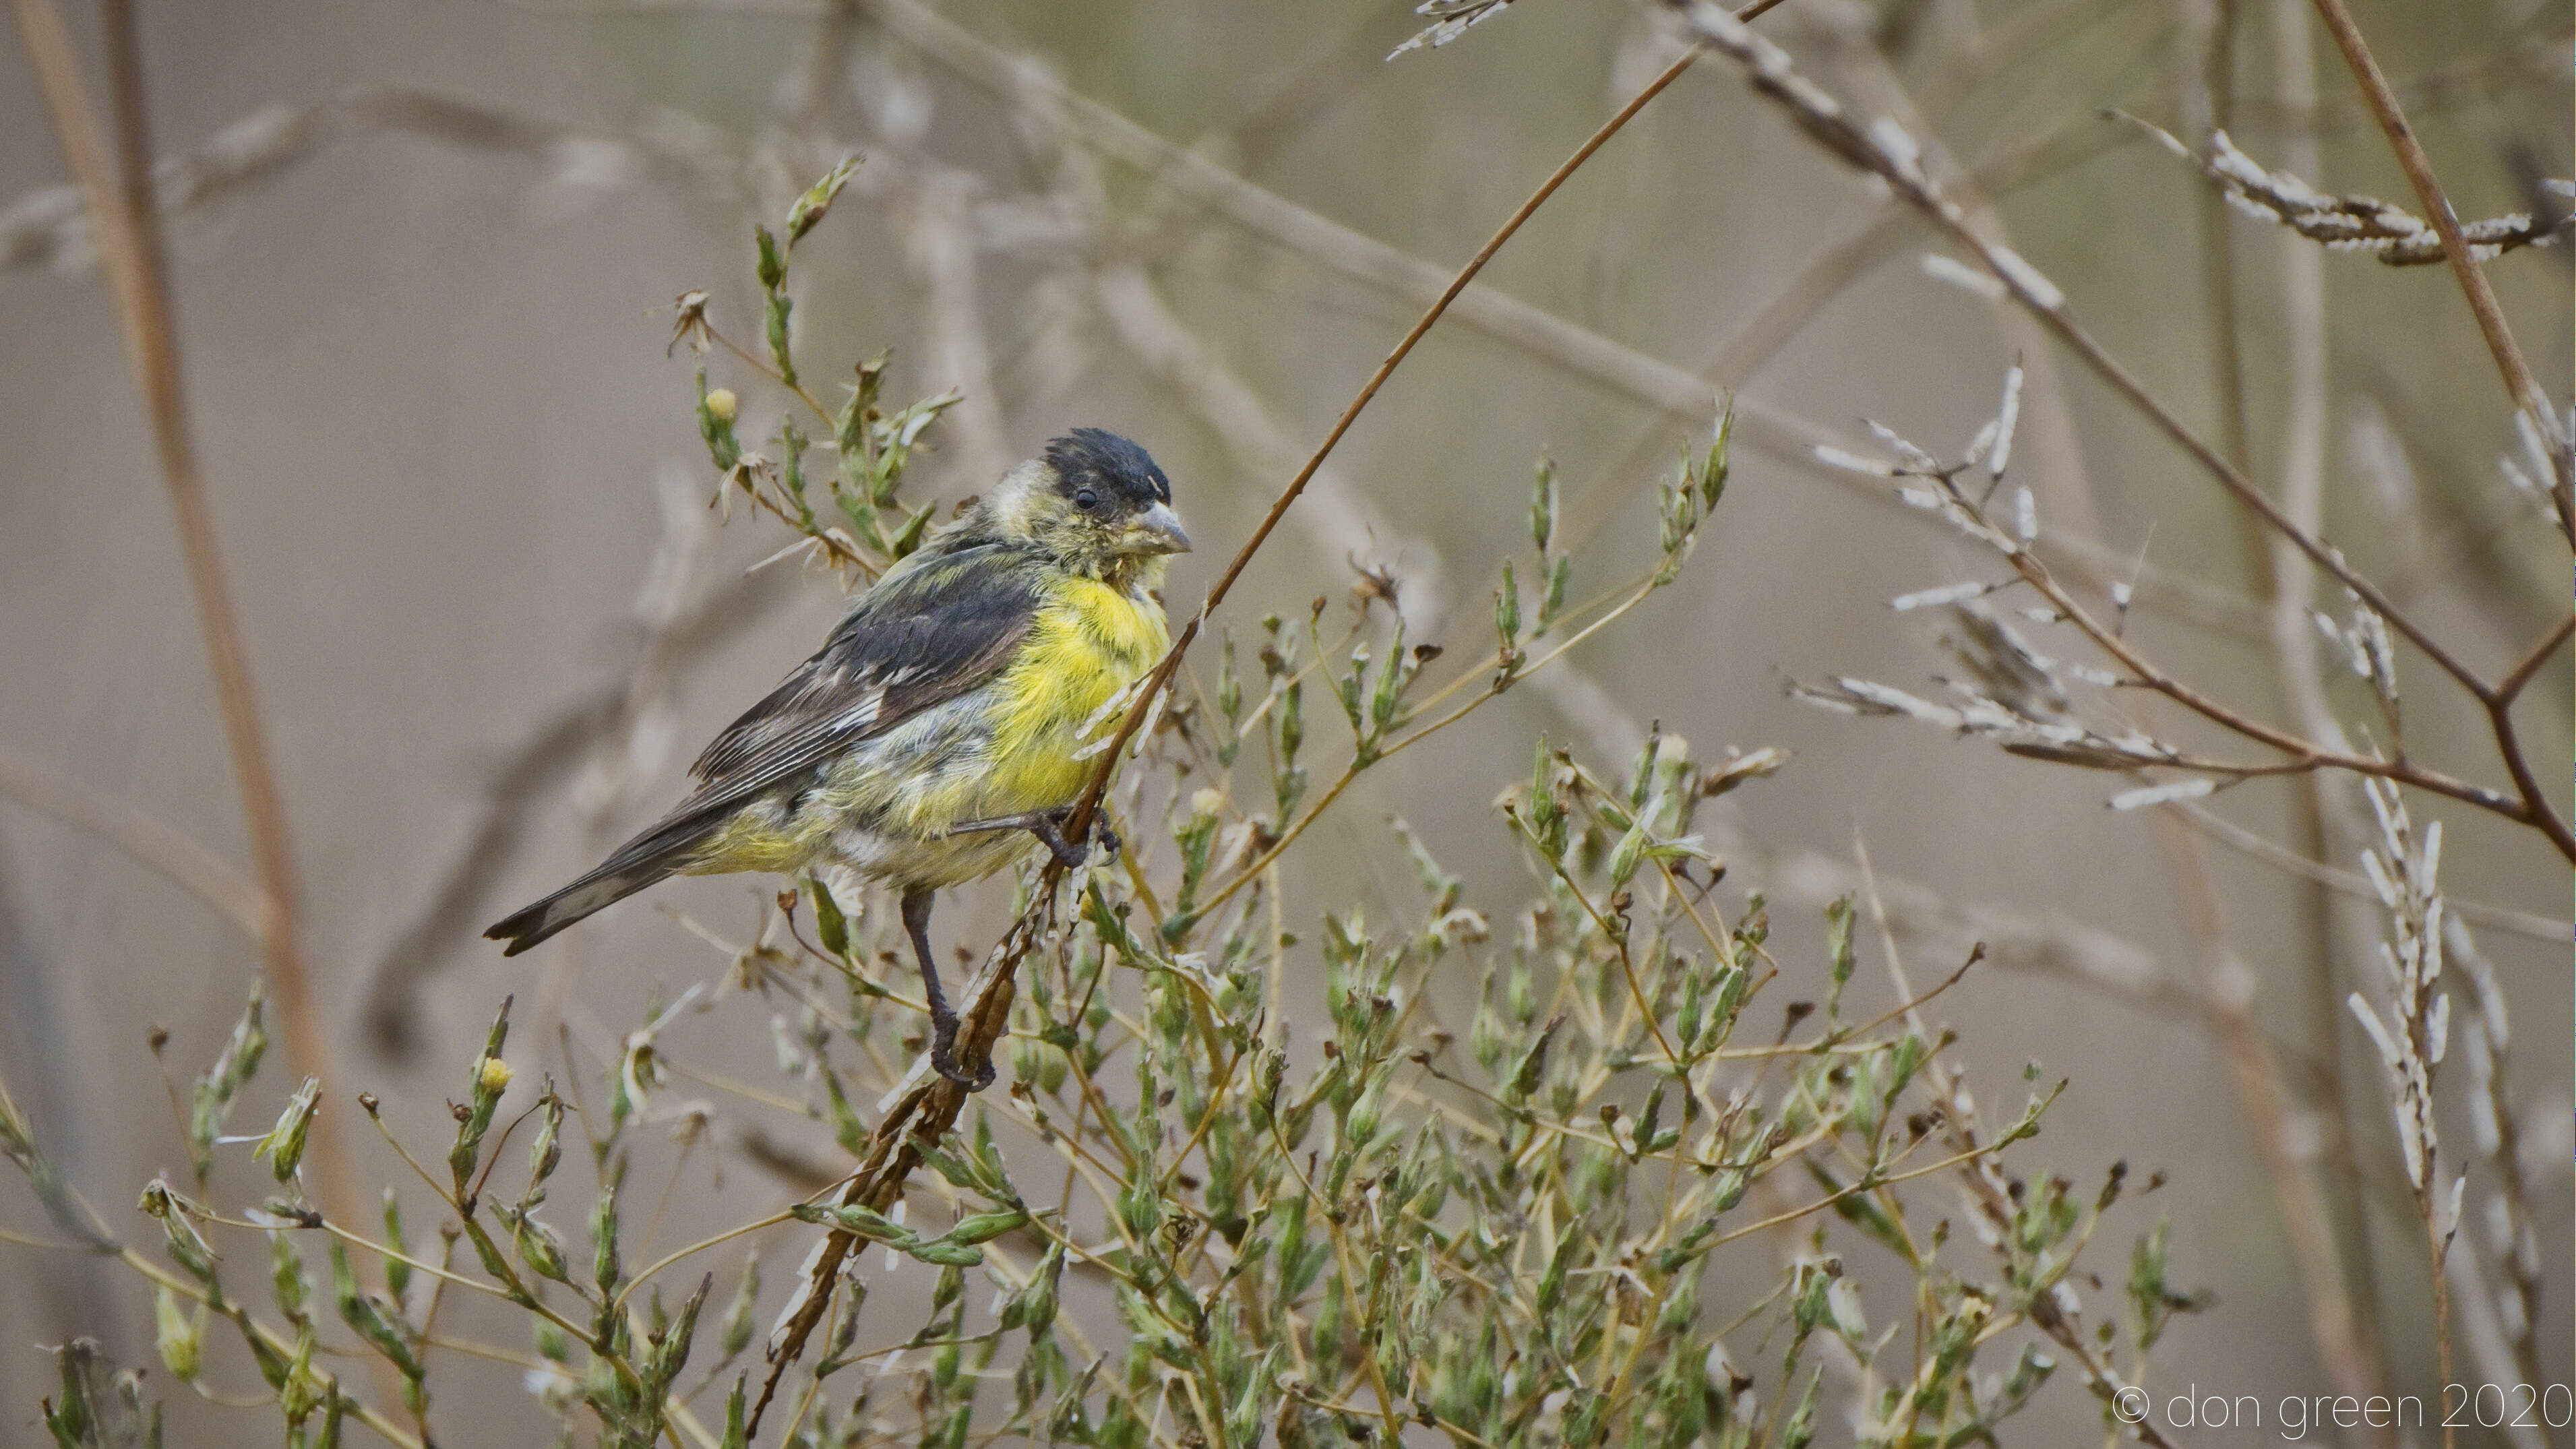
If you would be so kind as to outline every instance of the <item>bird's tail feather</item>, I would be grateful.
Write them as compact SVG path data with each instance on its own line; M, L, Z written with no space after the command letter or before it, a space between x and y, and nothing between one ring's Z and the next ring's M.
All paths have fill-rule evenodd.
M681 870L723 817L684 810L643 832L613 853L598 867L555 892L490 926L484 933L487 938L507 941L503 956L518 955L602 909L652 885Z

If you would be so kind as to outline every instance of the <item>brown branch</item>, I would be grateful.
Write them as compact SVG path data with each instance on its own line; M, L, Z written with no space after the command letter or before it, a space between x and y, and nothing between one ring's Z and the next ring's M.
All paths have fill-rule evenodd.
M2403 107L2342 0L2314 0L2315 8L2335 40L2443 244L2451 266L2516 408L2529 415L2548 444L2554 476L2553 495L2561 526L2571 546L2576 546L2576 474L2571 473L2569 441L2557 410L2533 374L2422 145L2405 116Z
M335 1092L343 1084L319 1015L300 943L300 901L294 850L241 625L191 428L161 240L139 46L131 0L105 0L102 6L121 168L90 105L74 44L56 0L14 0L15 17L67 164L82 188L105 263L105 274L174 512L261 886L268 902L262 961L293 1054L300 1066ZM355 1221L363 1212L338 1115L324 1112L311 1128L324 1203L332 1214Z
M2509 706L2576 629L2576 614L2559 620L2493 688L2489 701L2498 707Z

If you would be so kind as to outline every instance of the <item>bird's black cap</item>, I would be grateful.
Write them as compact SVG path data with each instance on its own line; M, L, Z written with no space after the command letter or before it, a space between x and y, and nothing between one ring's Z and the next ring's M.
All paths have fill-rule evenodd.
M1171 501L1169 480L1143 447L1128 439L1098 428L1082 427L1049 441L1043 456L1066 490L1088 486L1138 508Z

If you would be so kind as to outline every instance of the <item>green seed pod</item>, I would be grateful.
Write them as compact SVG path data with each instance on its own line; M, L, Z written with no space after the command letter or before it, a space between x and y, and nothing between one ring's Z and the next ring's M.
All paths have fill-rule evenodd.
M401 1217L399 1196L394 1188L388 1185L383 1194L383 1217L387 1243L399 1254L409 1256L410 1252ZM400 1258L387 1257L384 1268L388 1290L398 1301L406 1294L410 1283L412 1268Z
M622 1265L618 1244L619 1225L616 1184L612 1179L603 1189L593 1209L590 1225L594 1246L593 1274L601 1293L612 1294L622 1280Z
M531 1270L550 1280L569 1283L568 1267L562 1240L554 1230L531 1214L514 1213L513 1238L515 1249Z
M1059 1284L1066 1260L1064 1246L1059 1242L1051 1245L1035 1271L1021 1302L1021 1321L1033 1341L1043 1339L1050 1329L1058 1308Z
M1731 434L1736 418L1731 398L1724 408L1716 425L1714 439L1701 470L1700 484L1705 508L1712 511L1723 495L1729 475Z
M790 208L785 223L785 242L791 248L824 219L842 190L861 163L861 158L855 155L843 159L797 198Z
M272 1293L283 1316L298 1323L308 1322L311 1287L303 1262L290 1234L283 1231L270 1231Z
M561 1159L560 1128L564 1114L564 1104L550 1096L541 1111L538 1129L529 1152L529 1189L532 1201L541 1198L543 1186L555 1171Z
M166 1286L158 1289L156 1297L156 1344L163 1362L175 1378L184 1383L194 1383L202 1367L202 1348L207 1317L204 1305L198 1304L193 1315L183 1313L176 1295Z
M923 1263L945 1267L960 1268L980 1265L985 1260L980 1248L930 1238L896 1246Z
M296 1174L306 1143L311 1122L317 1110L321 1088L318 1077L307 1077L285 1107L273 1128L257 1142L252 1150L254 1158L268 1157L275 1180L281 1183L290 1181Z
M1609 856L1607 872L1613 888L1625 885L1635 874L1650 840L1645 817L1641 813L1617 842Z
M718 1449L749 1449L747 1424L747 1375L738 1375L727 1397L724 1432Z
M746 1255L743 1271L719 1328L719 1348L724 1357L729 1359L741 1353L750 1343L757 1329L756 1312L760 1283L758 1253L754 1251Z
M1026 1211L1010 1210L975 1214L960 1220L946 1236L954 1243L980 1244L1025 1225L1031 1218Z
M325 1387L312 1368L312 1357L315 1345L311 1327L307 1326L299 1333L293 1357L285 1365L281 1383L277 1386L280 1410L290 1426L297 1429L324 1403Z
M1408 658L1405 648L1405 630L1403 617L1398 614L1392 636L1387 645L1386 656L1377 676L1369 707L1369 726L1372 733L1381 733L1394 724L1404 685L1409 681Z
M165 1235L165 1247L171 1258L193 1277L211 1285L216 1275L215 1257L211 1248L189 1219L181 1198L156 1177L146 1185L139 1203L140 1210L161 1222Z
M1546 557L1555 533L1558 515L1557 471L1552 459L1542 457L1536 467L1530 518L1531 537L1542 558Z

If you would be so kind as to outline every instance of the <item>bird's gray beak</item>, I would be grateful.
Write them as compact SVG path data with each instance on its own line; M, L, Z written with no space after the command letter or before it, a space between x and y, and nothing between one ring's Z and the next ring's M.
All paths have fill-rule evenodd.
M1168 504L1157 503L1128 523L1121 541L1128 551L1143 554L1173 554L1190 552L1192 545L1177 516Z

